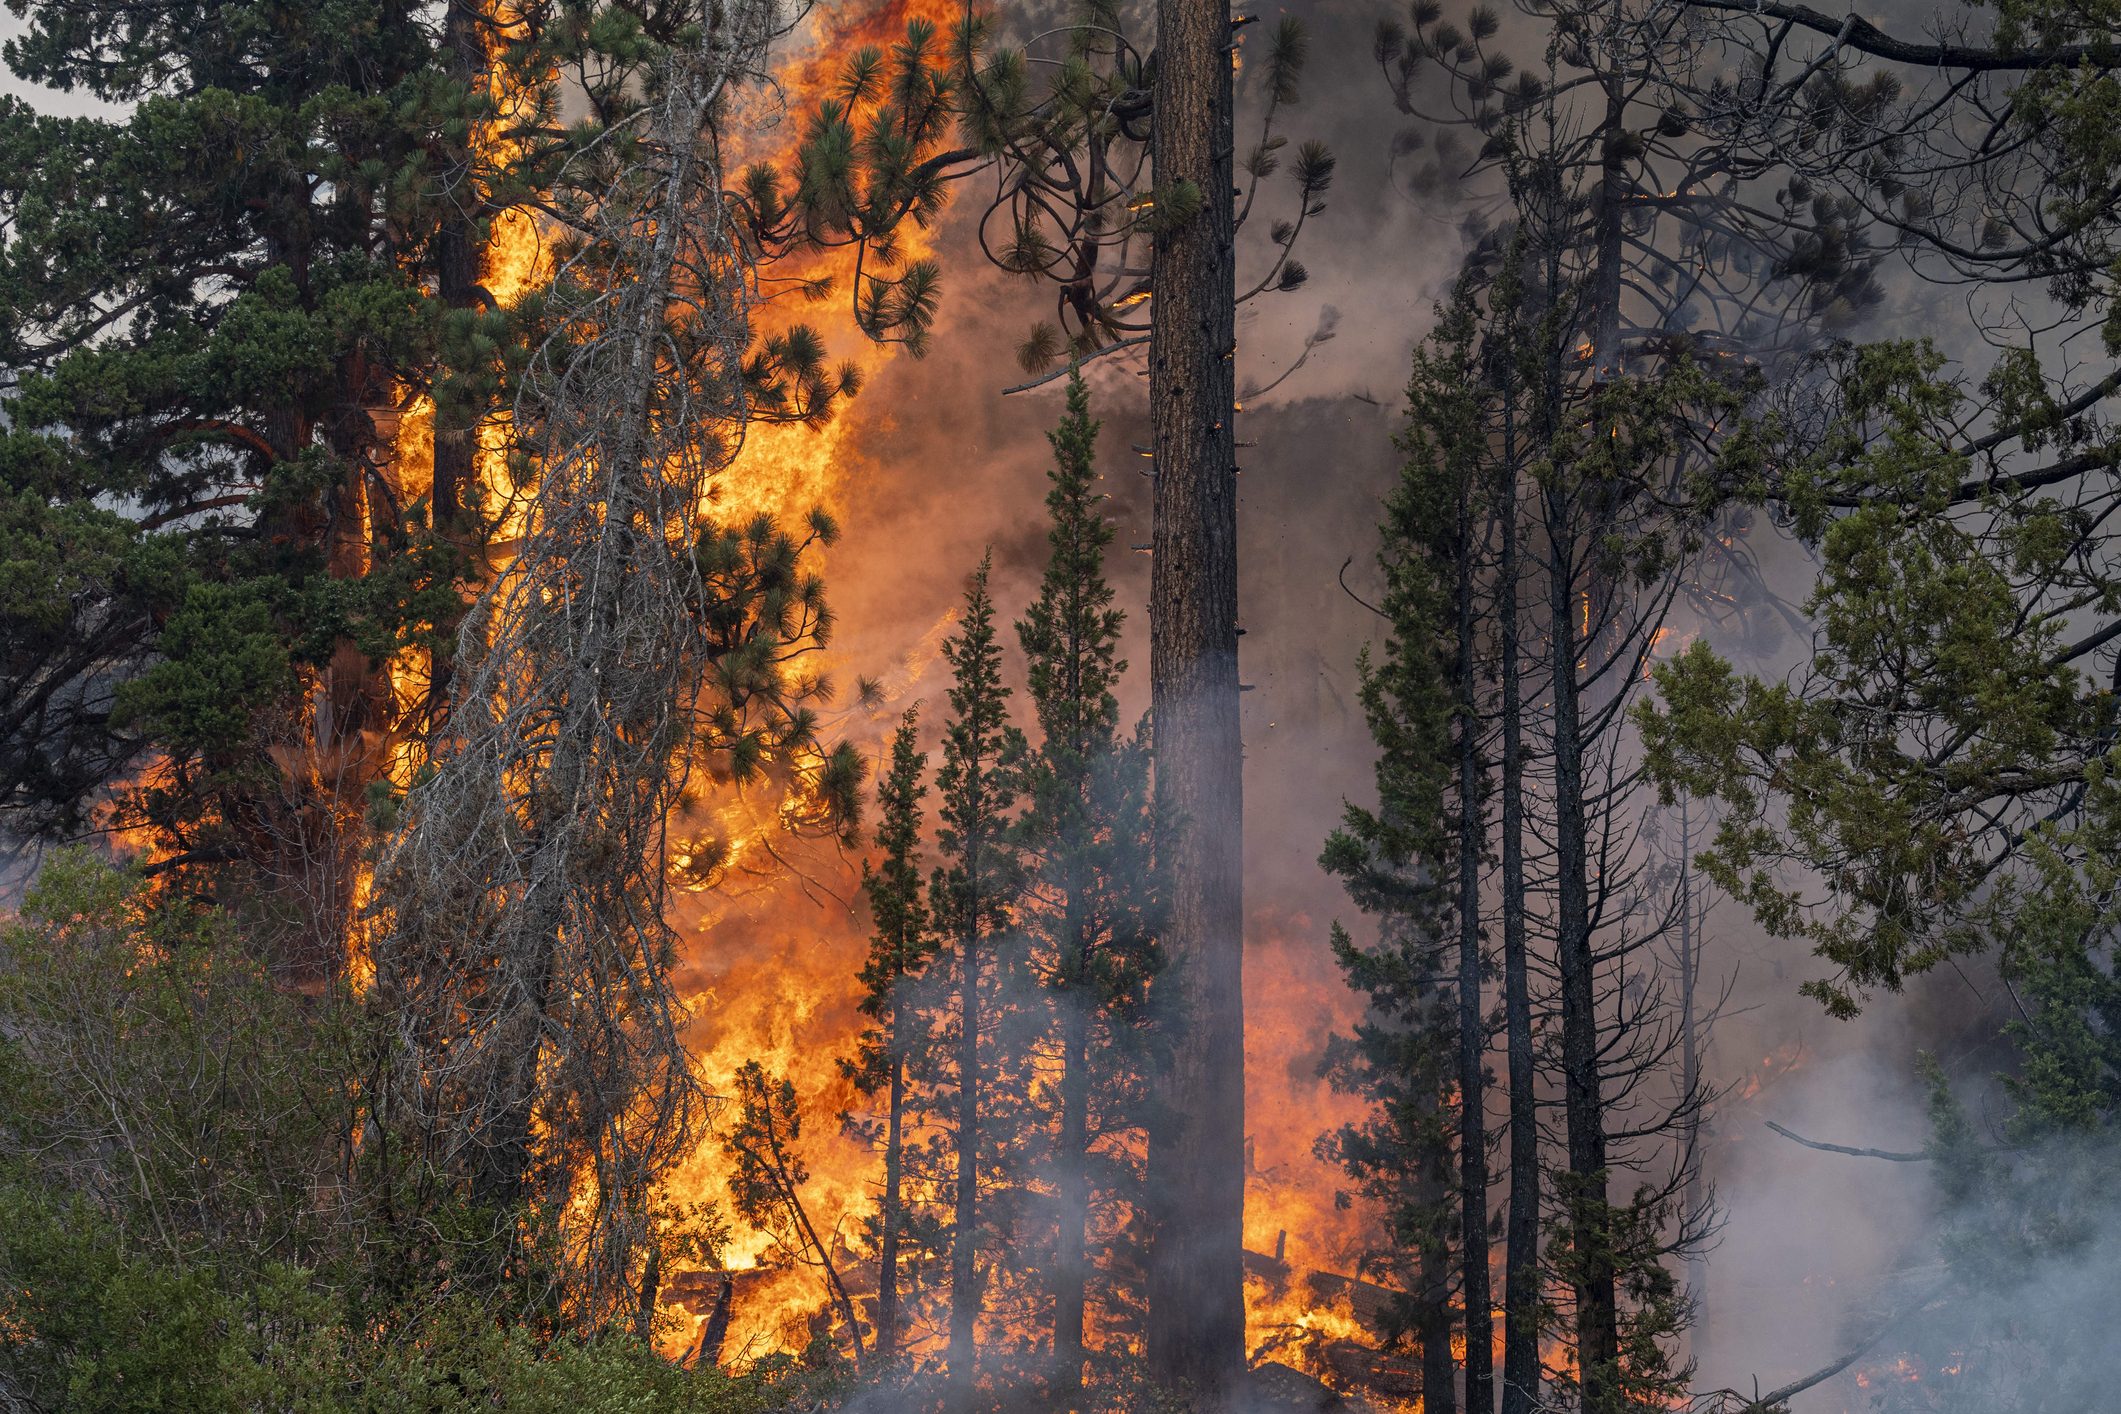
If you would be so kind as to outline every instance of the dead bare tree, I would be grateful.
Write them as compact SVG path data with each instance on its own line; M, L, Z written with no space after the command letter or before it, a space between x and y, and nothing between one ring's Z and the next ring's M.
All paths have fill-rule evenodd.
M684 1009L671 980L674 934L665 916L664 823L684 792L713 649L702 617L702 514L711 480L731 464L745 424L752 282L725 195L718 127L734 88L757 77L781 19L774 0L708 0L694 30L640 78L637 105L569 158L554 205L566 228L547 336L523 374L512 418L521 549L470 609L459 638L456 707L434 771L414 788L380 868L376 997L395 1031L394 1081L378 1103L379 1125L412 1139L421 1160L516 1236L556 1237L564 1309L587 1323L626 1308L650 1237L650 1200L658 1177L689 1148L708 1104L679 1038Z

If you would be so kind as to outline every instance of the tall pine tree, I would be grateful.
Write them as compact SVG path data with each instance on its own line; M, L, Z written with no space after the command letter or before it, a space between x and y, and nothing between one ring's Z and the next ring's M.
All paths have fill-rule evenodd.
M1361 942L1336 924L1331 944L1350 985L1367 1000L1364 1020L1329 1048L1325 1071L1336 1087L1369 1101L1369 1116L1325 1137L1321 1145L1384 1213L1386 1238L1370 1263L1400 1291L1389 1334L1419 1340L1425 1409L1444 1414L1456 1409L1453 1292L1463 1286L1467 1313L1467 1408L1486 1409L1493 1401L1471 1344L1486 1341L1486 1263L1485 1144L1479 1118L1486 1033L1480 1002L1479 820L1478 760L1467 770L1480 722L1469 710L1478 669L1469 650L1473 567L1469 526L1485 438L1470 372L1479 336L1468 282L1463 281L1435 334L1416 354L1401 480L1387 504L1379 561L1387 584L1380 607L1390 629L1382 647L1361 661L1361 701L1377 749L1375 809L1349 804L1320 861L1376 925L1376 941Z
M0 261L0 367L11 386L0 463L9 542L36 567L0 610L0 800L14 828L75 829L96 791L152 755L158 767L123 799L120 818L153 831L165 870L191 874L200 893L230 890L237 862L295 925L302 971L326 969L349 909L363 800L403 723L379 667L454 611L449 562L430 553L419 494L394 475L396 416L435 365L443 310L428 288L430 245L449 205L429 158L479 115L471 81L438 66L434 33L417 7L383 0L307 0L270 7L206 0L150 6L93 0L13 7L27 20L7 59L19 78L83 93L121 110L119 117L45 117L14 97L0 105L0 206L7 231Z
M916 747L916 711L908 710L893 737L889 768L877 786L879 864L865 867L864 884L874 923L870 956L862 972L862 1011L869 1020L855 1059L843 1066L861 1094L884 1097L881 1131L872 1137L883 1153L884 1177L876 1225L879 1273L875 1320L877 1356L887 1361L896 1356L901 1326L900 1273L906 1206L906 1155L910 1056L924 1034L926 1019L912 991L936 952L922 889L919 854L927 756Z
M1008 721L1009 688L1003 683L990 589L991 552L971 578L959 631L943 647L954 674L938 784L940 803L937 848L943 860L931 876L930 895L936 930L950 956L949 995L956 1090L953 1109L954 1187L948 1362L953 1405L969 1404L977 1371L977 1325L981 1307L981 1231L982 1115L987 1049L983 1047L983 969L1011 918L1021 879L1010 836L1027 748L1022 732Z
M1048 498L1050 553L1039 596L1018 626L1041 737L1029 764L1022 838L1030 878L1023 925L1035 937L1056 1017L1058 1063L1057 1144L1052 1160L1056 1223L1051 1285L1056 1389L1066 1392L1080 1385L1085 1358L1085 1316L1092 1259L1093 1194L1121 1207L1140 1202L1134 1162L1144 1116L1147 986L1157 964L1148 759L1145 742L1120 737L1115 687L1127 665L1117 655L1124 618L1105 574L1105 556L1114 534L1102 514L1094 457L1099 424L1090 416L1089 393L1078 372L1070 382L1065 416L1049 437L1055 455Z

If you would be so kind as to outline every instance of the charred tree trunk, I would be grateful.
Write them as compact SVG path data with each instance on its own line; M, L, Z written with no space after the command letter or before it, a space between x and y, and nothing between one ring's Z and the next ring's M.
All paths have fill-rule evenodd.
M1449 1254L1438 1244L1423 1251L1420 1271L1423 1288L1419 1338L1421 1346L1422 1414L1456 1414L1455 1390L1456 1368L1451 1341L1454 1324L1451 1311Z
M1586 1414L1609 1414L1617 1391L1618 1338L1616 1294L1606 1199L1606 1130L1601 1081L1593 941L1590 927L1582 731L1574 593L1577 541L1569 526L1572 496L1558 486L1546 492L1552 561L1548 568L1551 614L1557 954L1561 986L1561 1029L1567 1144L1567 1187L1578 1362Z
M1466 1334L1464 1404L1469 1414L1489 1414L1494 1405L1488 1223L1485 1067L1486 1034L1483 1010L1480 873L1484 839L1478 705L1475 696L1477 664L1472 499L1477 489L1469 477L1459 496L1457 535L1457 684L1458 862L1457 1055L1460 1109L1459 1137L1462 1279Z
M722 1278L714 1305L702 1328L699 1341L691 1362L693 1368L700 1370L718 1369L732 1314L734 1294L734 1282L732 1277L725 1273Z
M1236 519L1234 448L1234 247L1231 29L1229 0L1158 0L1152 155L1160 192L1188 183L1200 193L1198 213L1163 227L1154 237L1155 316L1150 345L1151 413L1155 479L1151 607L1151 682L1158 793L1166 828L1160 855L1170 881L1163 994L1176 1035L1151 1144L1151 1184L1159 1210L1151 1262L1147 1347L1152 1376L1169 1385L1189 1385L1210 1408L1223 1402L1243 1370L1242 1240L1244 1153L1241 840L1242 756L1238 709Z
M1557 897L1556 917L1570 1216L1578 1368L1586 1414L1608 1414L1620 1399L1618 1303L1607 1187L1607 1131L1597 1008L1596 955L1592 933L1585 769L1585 726L1578 659L1593 650L1591 622L1603 609L1592 604L1590 560L1609 514L1598 488L1554 485L1546 492L1551 555L1550 588ZM1594 350L1593 378L1601 382L1621 375L1619 328L1629 183L1625 93L1618 73L1605 77L1607 108L1602 126L1600 178L1592 212L1593 261L1589 314ZM1562 407L1561 349L1548 349L1553 409ZM1577 595L1582 595L1583 631L1577 633Z
M1078 928L1069 988L1062 997L1061 1170L1059 1177L1059 1219L1054 1281L1054 1348L1057 1392L1065 1395L1080 1388L1085 1354L1086 1256L1090 1197L1088 1108L1090 1099L1089 1050L1091 1000L1086 951Z
M1500 554L1497 613L1500 625L1501 733L1501 900L1506 1048L1509 1083L1509 1191L1505 1233L1505 1347L1501 1402L1502 1414L1533 1414L1539 1403L1540 1370L1538 1309L1540 1302L1539 1242L1541 1170L1527 942L1522 797L1524 778L1521 660L1518 594L1520 567L1514 403L1505 391L1502 469L1499 485Z

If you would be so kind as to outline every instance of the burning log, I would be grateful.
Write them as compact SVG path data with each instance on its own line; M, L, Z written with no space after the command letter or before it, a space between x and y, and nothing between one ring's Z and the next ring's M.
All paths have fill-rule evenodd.
M1266 1411L1323 1411L1348 1409L1348 1402L1339 1392L1315 1377L1284 1364L1269 1362L1254 1367L1249 1373L1255 1408Z
M1249 1276L1258 1276L1276 1290L1284 1287L1292 1272L1286 1260L1287 1232L1283 1231L1277 1234L1275 1253L1270 1256L1247 1249L1242 1254L1245 1273Z
M1366 1409L1371 1407L1416 1408L1423 1389L1420 1360L1383 1347L1391 1306L1400 1293L1374 1282L1325 1270L1299 1272L1288 1262L1287 1233L1281 1233L1273 1255L1248 1250L1243 1254L1247 1276L1265 1284L1278 1305L1294 1294L1293 1308L1302 1308L1255 1349L1254 1377L1262 1407L1270 1409ZM1263 1359L1270 1354L1281 1356L1295 1365ZM1315 1403L1318 1390L1330 1397L1331 1403Z
M1336 1340L1323 1343L1317 1357L1341 1383L1387 1399L1412 1402L1422 1394L1421 1366L1418 1360L1372 1348L1354 1340Z
M1364 1280L1323 1271L1306 1274L1305 1284L1318 1298L1320 1305L1332 1305L1345 1298L1355 1318L1368 1330L1381 1333L1388 1324L1389 1306L1398 1294L1390 1289Z
M728 1270L713 1268L685 1271L674 1274L665 1281L661 1298L662 1304L676 1306L697 1316L710 1314L721 1299L721 1291L726 1286L732 1287L737 1297L750 1298L757 1290L788 1270L785 1266L768 1264L755 1267Z

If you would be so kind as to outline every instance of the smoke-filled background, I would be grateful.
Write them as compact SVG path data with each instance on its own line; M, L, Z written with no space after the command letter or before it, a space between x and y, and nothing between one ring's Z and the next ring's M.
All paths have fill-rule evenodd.
M1240 442L1247 911L1248 1248L1264 1254L1282 1245L1295 1268L1352 1272L1364 1215L1335 1210L1342 1175L1311 1153L1316 1136L1356 1112L1316 1075L1325 1040L1358 1014L1325 945L1329 922L1349 912L1315 860L1346 799L1368 799L1372 749L1356 700L1356 656L1378 625L1369 608L1380 501L1399 471L1394 437L1410 358L1464 252L1483 197L1452 180L1471 153L1409 140L1369 56L1378 3L1327 1L1263 9L1261 31L1284 9L1301 13L1313 37L1302 101L1285 125L1293 139L1323 138L1340 160L1327 211L1306 232L1301 253L1313 276L1299 292L1267 295L1240 310L1239 388L1280 385L1243 399ZM1766 1129L1770 1119L1819 1140L1919 1151L1928 1131L1917 1053L1938 1051L1957 1080L1976 1081L1998 1062L1976 1040L1995 1033L1992 989L1972 970L1919 979L1904 995L1876 997L1858 1022L1834 1022L1796 991L1813 966L1800 947L1766 938L1739 909L1711 907L1703 972L1710 993L1731 987L1709 1054L1708 1080L1728 1092L1710 1120L1706 1163L1725 1217L1714 1250L1685 1273L1700 1289L1697 1388L1771 1388L1840 1356L1900 1299L1912 1267L1926 1263L1928 1182L1920 1165L1862 1160L1808 1150ZM889 726L918 701L933 741L947 672L937 653L970 570L991 549L997 603L1011 619L1033 596L1044 557L1045 430L1059 414L1061 382L1016 394L1015 350L1052 295L990 268L973 238L984 195L978 178L960 193L932 238L947 281L930 354L876 358L842 325L834 351L869 362L870 384L833 429L775 436L770 456L831 462L821 480L846 532L824 563L839 624L830 659L847 715L838 728L874 762ZM837 1222L864 1204L869 1156L836 1134L835 1115L855 1101L830 1066L856 1027L854 972L866 947L852 861L791 845L770 861L738 859L733 897L703 895L689 931L688 981L703 1001L696 1034L709 1057L773 1056L806 1086L816 1143L842 1152L814 1167ZM1102 476L1116 538L1111 572L1129 616L1127 719L1145 707L1150 484L1139 350L1092 365ZM1800 1412L1862 1408L1877 1373L1862 1363L1797 1400ZM1792 604L1806 592L1806 561L1762 522L1754 549ZM1788 665L1800 645L1786 636L1719 647L1756 672ZM1892 272L1895 319L1943 317L1933 293ZM728 1350L768 1339L771 1308L739 1313ZM873 0L842 0L825 27L867 24ZM853 707L857 677L881 687L874 710ZM1674 646L1700 630L1678 618Z

